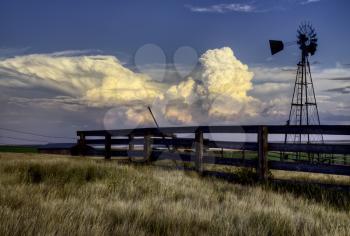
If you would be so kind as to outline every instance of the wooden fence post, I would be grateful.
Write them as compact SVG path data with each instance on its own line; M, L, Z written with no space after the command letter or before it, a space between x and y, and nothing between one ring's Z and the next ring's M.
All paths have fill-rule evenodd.
M172 152L174 152L178 151L177 148L177 146L173 144L172 145ZM173 142L175 138L176 140L177 136L173 134L172 136L171 134L171 138Z
M110 134L106 134L105 137L105 158L106 160L110 160L111 158L111 136Z
M344 154L343 159L343 164L346 165L347 164L346 155L347 154Z
M129 157L130 162L132 158L131 153L133 150L134 152L134 144L132 142L134 137L135 136L131 134L129 135L128 136L129 141L128 148L129 153L128 157L129 155Z
M198 129L195 133L195 167L198 172L201 173L203 172L203 168L202 164L203 158L203 149L204 151L203 142L203 132L199 130Z
M144 137L144 149L143 147L144 155L144 161L149 162L151 160L152 146L151 147L152 143L151 136L150 134L146 134Z
M257 171L259 178L260 181L265 182L268 180L268 155L267 157L268 151L268 130L266 126L260 126L258 130L258 164Z
M80 133L79 137L80 135L80 137L78 141L78 147L79 155L81 156L85 155L85 135L82 133Z

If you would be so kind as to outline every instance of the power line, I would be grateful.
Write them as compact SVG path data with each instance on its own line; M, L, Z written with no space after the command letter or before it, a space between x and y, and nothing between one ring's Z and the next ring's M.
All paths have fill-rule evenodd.
M4 138L18 140L24 141L35 142L46 142L47 144L47 141L41 140L30 139L20 138L14 137L4 136L0 136L0 138Z
M13 129L11 129L0 127L0 130L3 130L11 132L15 132L25 134L41 137L50 138L67 139L77 140L74 138L70 137L56 136L52 136L41 134L25 131L21 131Z
M23 147L36 147L38 145L43 145L41 144L26 144L10 143L0 143L0 147L20 147L18 146Z

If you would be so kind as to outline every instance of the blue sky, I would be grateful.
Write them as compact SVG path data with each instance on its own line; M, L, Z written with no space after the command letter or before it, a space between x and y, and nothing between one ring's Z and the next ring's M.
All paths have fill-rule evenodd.
M350 122L350 107L348 103L350 96L350 47L349 14L350 2L345 0L317 0L187 1L67 1L36 1L0 0L0 83L2 114L0 126L70 136L78 129L125 128L151 125L142 107L152 104L161 125L177 125L218 123L237 124L274 123L283 124L287 118L295 69L300 55L297 46L291 46L275 56L271 56L268 45L268 39L296 40L296 29L301 22L310 21L318 32L319 46L315 56L310 57L322 123L343 124ZM227 58L234 77L229 70L226 75L235 83L234 87L225 89L207 87L216 78L209 78L207 72L213 69L227 70L218 56ZM221 110L213 111L216 115L203 120L194 119L205 109L209 109L207 103L216 104L226 109L239 106L245 117L238 117L236 113L227 114ZM204 100L199 80L210 93ZM225 94L219 99L212 99L215 93ZM12 140L0 137L0 143L8 143ZM0 131L0 136L10 136L4 131ZM130 96L129 85L135 88ZM106 96L107 91L113 91L113 95ZM137 114L141 114L139 119L132 118ZM206 53L214 48L218 51ZM240 63L248 66L244 69Z
M303 21L307 20L314 24L319 34L320 46L317 56L325 64L338 62L349 63L350 47L346 46L349 41L350 35L348 29L350 2L345 0L335 1L326 0L311 2L306 5L304 0L259 1L141 1L35 1L1 1L0 12L0 48L29 48L28 52L37 53L43 53L67 50L74 50L97 49L109 54L125 53L131 55L140 47L146 43L153 43L158 45L165 51L167 55L171 55L178 47L185 45L191 46L201 53L210 48L226 46L232 47L239 58L246 63L265 63L268 56L267 40L271 38L281 38L287 40L294 40L296 27ZM198 7L207 8L214 5L235 3L252 7L251 11L245 12L226 10L222 12L195 12L192 8ZM286 63L292 60L287 58L281 62Z

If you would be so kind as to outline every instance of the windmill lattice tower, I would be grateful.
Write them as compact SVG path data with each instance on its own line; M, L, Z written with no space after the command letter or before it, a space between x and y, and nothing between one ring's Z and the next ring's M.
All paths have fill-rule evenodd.
M298 66L295 81L293 95L290 108L289 117L287 121L287 125L307 126L312 125L320 125L320 121L317 104L313 82L308 58L315 53L317 46L317 35L314 28L309 24L304 23L300 25L297 31L298 33L297 37L298 39L297 43L301 52L301 58L297 65ZM297 134L285 134L285 143L301 144L324 143L323 134L310 134L308 133L304 134L301 133ZM270 46L272 55L284 49L283 41L270 40ZM307 153L307 157L309 161L315 161L315 155L311 153ZM293 157L300 161L302 155L301 153L294 153ZM317 154L317 161L323 161L324 158ZM284 153L283 156L287 156Z

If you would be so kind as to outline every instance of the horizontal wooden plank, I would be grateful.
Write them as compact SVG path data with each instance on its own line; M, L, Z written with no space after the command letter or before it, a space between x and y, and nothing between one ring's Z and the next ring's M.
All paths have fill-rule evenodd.
M350 154L350 145L346 144L295 144L273 143L269 143L268 146L269 151L294 152L326 153L327 154ZM257 146L258 146L256 142L241 142L219 141L214 141L204 140L204 146L211 148L220 148L242 150L246 150L257 151ZM153 144L156 145L173 146L177 148L193 148L194 144L194 139L190 138L179 138L171 139L153 138ZM103 145L106 141L103 139L87 139L85 144L92 145ZM114 145L129 145L129 139L112 139L111 142ZM131 144L140 145L144 143L143 139L133 139Z
M249 167L256 167L258 161L254 160L244 160L236 158L222 158L204 155L203 158L203 163L208 164L230 165L234 166ZM153 161L160 160L170 160L183 161L187 162L194 161L194 153L182 153L162 151L154 151L153 149L152 154L152 159Z
M124 150L120 149L121 150L111 150L111 156L116 157L138 157L143 156L143 151L141 150L130 151L125 149ZM95 150L90 150L87 154L86 152L86 156L104 156L105 154L105 150L103 149L93 149Z
M90 144L88 145L92 144L96 144L94 145L99 144L103 144L104 146L105 142L105 139L86 139L85 142L85 144Z
M106 136L104 135L109 134L112 136L126 136L133 135L134 137L143 136L149 134L156 136L163 137L163 136L170 137L174 134L170 133L163 132L156 128L140 128L138 129L130 129L110 130L97 130L81 131L77 131L77 135L83 134L86 136Z
M245 150L249 150L256 151L257 149L257 143L255 142L243 142L221 141L211 141L205 138L203 143L205 147L212 148L223 148L230 149ZM180 138L170 139L154 138L153 140L153 144L158 145L169 145L174 146L178 148L184 147L187 148L193 148L195 140L192 138Z
M124 157L128 156L128 151L126 150L112 150L111 152L111 156L118 157L116 156Z
M152 161L161 160L170 160L183 161L188 162L194 159L193 153L180 153L176 152L160 151L152 150L151 157Z
M289 162L273 161L269 161L268 164L269 168L272 169L280 170L293 171L310 172L315 173L332 174L339 175L345 175L350 176L350 166L340 165L319 164L297 163Z
M176 147L179 148L181 147L190 148L193 146L194 140L193 138L177 138L173 139L165 138L153 138L152 140L153 144L158 145L171 145Z
M209 164L226 165L236 166L243 167L256 167L257 165L257 160L245 160L238 158L225 158L208 156L204 156L203 159L203 163Z
M338 135L350 135L350 125L313 125L291 126L293 125L288 126L284 125L285 126L276 126L270 125L272 126L267 126L268 128L268 133L271 134L286 134L284 133L293 134L319 134Z
M83 134L86 136L103 136L107 134L114 136L126 136L131 135L138 136L142 136L146 134L149 134L161 136L171 136L177 133L194 133L197 131L201 131L204 133L257 133L259 126L257 125L246 125L244 126L193 126L173 127L151 128L126 129L114 130L99 130L81 131L77 131L77 135ZM343 135L350 135L350 125L331 125L301 126L271 125L267 125L269 134L283 134L287 133L292 134L308 134L306 133L315 134Z
M129 143L129 139L111 139L111 144L118 145L128 145ZM86 139L85 142L87 144L94 144L96 145L101 144L105 144L105 139ZM131 143L136 145L140 145L143 144L144 140L142 139L133 139Z
M350 145L344 144L294 144L274 143L269 143L268 146L269 151L273 151L292 152L303 152L318 153L339 154L350 154Z
M113 130L99 130L81 131L77 131L77 135L83 134L86 136L104 136L105 134L109 134L113 136L129 136L127 135L142 136L148 134L163 136L167 136L171 137L174 133L194 133L197 131L201 131L204 133L256 133L259 126L254 125L250 126L194 126L172 127L150 128L127 129Z
M159 128L160 131L166 133L195 133L196 131L200 131L204 133L256 133L258 129L259 126L255 125L247 125L245 126L194 126L174 127L163 127Z
M209 141L207 145L208 147L213 148L222 148L229 149L246 150L256 151L258 150L258 146L256 142L240 142L222 141Z

